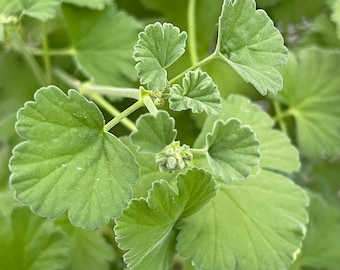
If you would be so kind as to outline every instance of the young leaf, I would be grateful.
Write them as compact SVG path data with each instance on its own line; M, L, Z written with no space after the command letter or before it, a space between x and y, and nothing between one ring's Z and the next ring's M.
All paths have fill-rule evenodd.
M194 168L183 174L179 175L177 179L178 185L178 193L165 180L155 181L150 191L147 199L142 198L132 200L127 208L123 212L122 216L117 220L117 224L115 230L120 249L129 250L124 256L124 260L128 266L134 269L168 269L172 262L172 259L175 253L175 243L176 233L174 229L175 224L180 217L186 217L196 212L204 206L215 195L217 187L213 177L205 171Z
M260 107L254 104L247 98L236 95L230 95L227 99L222 101L222 112L217 116L212 116L208 117L204 124L203 128L195 143L195 147L204 147L206 134L211 131L215 122L220 119L226 121L231 118L236 118L242 122L242 124L250 126L256 135L256 139L260 142L261 150L260 166L263 168L289 173L298 170L300 166L299 155L297 150L290 142L288 137L283 133L273 129L274 122Z
M175 128L175 120L170 116L168 112L164 111L158 111L156 115L146 114L139 117L136 123L137 131L133 132L130 137L132 144L136 146L139 152L158 153L163 150L165 146L171 143L176 138L177 132Z
M246 181L227 184L221 184L216 196L199 212L180 221L176 227L179 231L177 238L177 249L182 257L191 259L196 269L250 269L254 270L273 269L287 269L295 258L300 249L306 230L305 224L308 220L306 208L308 199L302 189L295 185L288 179L278 174L262 170L258 175L249 177Z
M184 53L187 34L184 32L180 32L180 29L169 23L160 24L158 21L157 23L147 26L144 31L140 33L138 41L135 47L134 58L137 62L136 66L137 74L140 79L141 84L146 85L149 90L156 90L163 91L167 84L167 73L165 69L173 63Z
M62 0L20 0L23 9L23 13L28 16L32 17L44 22L54 17L56 13L57 8L60 4Z
M65 3L68 3L76 5L82 7L88 7L86 8L101 10L105 8L105 6L110 4L113 2L110 0L85 0L87 1L79 0L61 0Z
M170 94L171 96L169 100L170 106L172 110L178 111L191 109L193 113L200 113L204 111L209 115L214 114L218 114L221 109L221 100L219 91L216 85L208 74L199 70L186 73L181 86L177 84L172 86L170 89Z
M231 119L226 122L220 121L216 121L211 134L209 132L206 137L207 157L209 163L214 173L221 176L225 182L237 180L242 180L250 174L252 166L258 165L260 157L259 146L259 142L256 140L255 135L249 126L242 126L240 122L236 119Z
M70 90L66 96L59 88L51 86L37 91L34 102L28 102L19 112L16 126L17 132L26 140L15 147L10 164L11 174L11 184L15 190L17 199L22 203L30 206L32 210L40 215L55 218L68 210L70 220L74 225L89 229L105 225L112 218L116 218L127 204L132 195L132 186L138 177L138 166L131 152L120 140L113 135L103 131L104 120L99 108L76 91Z
M286 64L288 55L287 50L284 46L282 37L280 33L274 26L272 21L263 10L256 10L255 0L224 0L222 11L219 21L218 41L216 50L228 64L232 66L244 80L254 85L258 92L264 95L268 92L272 93L276 93L283 87L282 77L275 67Z
M67 23L75 53L75 58L80 68L92 79L99 84L121 86L130 86L132 81L136 79L133 59L131 57L133 50L133 44L135 44L137 35L139 30L139 26L135 20L123 12L119 12L112 6L109 7L102 11L96 11L74 7L66 4L63 8L64 15Z
M282 71L285 82L284 91L281 92L278 99L282 101L289 106L288 111L295 118L297 126L297 139L302 155L315 159L321 158L325 156L336 157L340 157L340 146L339 142L340 136L340 123L339 119L340 115L340 94L339 90L340 80L340 76L338 76L338 65L340 61L340 52L332 50L326 50L315 48L308 48L302 50L295 55L291 54L289 63Z
M69 249L67 236L49 220L45 219L33 214L28 208L14 208L10 215L5 220L1 220L0 233L0 270L17 269L24 269L28 270L47 269L55 270L60 269L66 269L69 262ZM5 231L2 229L5 222L11 224L10 229Z

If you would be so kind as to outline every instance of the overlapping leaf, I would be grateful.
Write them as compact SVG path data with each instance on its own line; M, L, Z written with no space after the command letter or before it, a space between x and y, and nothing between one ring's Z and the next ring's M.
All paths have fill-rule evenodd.
M63 2L73 4L82 7L86 7L92 9L96 9L100 10L104 8L107 5L111 4L113 2L110 0L85 0L87 1L79 0L62 0Z
M256 135L256 139L260 142L260 150L261 154L260 163L260 167L290 173L299 169L300 165L298 153L296 149L290 142L288 137L283 133L273 129L274 122L272 120L260 107L254 104L247 98L235 95L230 95L227 99L222 101L222 110L218 117L216 116L212 116L208 117L204 124L203 128L195 143L195 147L204 147L206 134L212 130L215 122L219 119L226 121L231 118L235 118L241 121L245 125L249 125Z
M176 138L177 132L175 128L175 120L165 111L158 111L156 115L148 114L143 115L136 121L137 130L131 134L131 142L136 146L138 151L141 152L158 153L163 150L164 147L172 142Z
M67 268L69 261L69 249L67 236L49 220L44 219L34 214L26 208L14 208L10 216L5 220L1 220L0 227L0 270L17 269L25 269L29 270L46 269L56 270L63 268ZM7 221L10 225L8 230L3 230L4 225Z
M176 27L169 23L160 24L158 21L157 23L147 26L144 31L140 33L138 41L135 47L134 58L137 62L136 68L137 74L140 79L141 84L146 85L149 90L158 90L163 91L167 84L167 73L165 69L173 63L184 53L186 40L187 36L185 32L180 32L179 28Z
M35 18L42 21L47 21L47 20L52 18L55 16L57 7L61 4L61 0L20 0L20 2L23 8L23 13L28 16Z
M340 1L338 0L336 0L332 2L332 10L333 8L332 17L333 21L336 23L337 27L337 35L339 39L340 37Z
M300 150L303 155L316 159L326 156L336 157L340 156L340 146L339 142L340 136L340 123L339 119L340 115L340 78L338 70L338 66L340 59L340 53L333 50L326 50L315 48L302 49L296 56L292 54L288 65L281 71L285 80L285 86L279 97L285 104L289 106L288 111L295 118L297 126L297 137Z
M260 171L259 175L249 177L245 182L233 182L229 184L222 184L216 196L199 212L180 221L177 227L179 231L177 238L177 249L183 257L191 259L196 269L212 269L216 270L249 269L255 270L270 269L287 269L295 258L300 249L306 230L306 224L308 220L306 208L308 200L302 189L295 185L288 179L278 174L267 171ZM194 247L206 247L204 248L192 248Z
M197 70L186 73L181 86L177 84L173 85L170 89L170 94L171 96L169 100L170 108L176 111L186 110L190 109L194 113L200 113L204 111L209 115L214 114L218 114L221 109L221 100L219 91L216 85L212 80L210 76L205 72Z
M57 88L53 87L43 88L36 93L34 102L28 102L18 114L17 131L25 140L16 147L10 163L11 174L11 183L16 192L16 197L21 203L29 205L33 211L40 215L55 218L68 211L70 220L74 225L86 228L93 228L105 225L110 219L118 216L127 204L132 195L132 184L138 179L138 166L131 152L120 140L113 135L103 131L104 120L102 114L94 103L90 102L77 92L71 89L67 95Z
M264 96L267 92L276 93L281 89L283 84L281 75L274 67L284 65L287 60L287 50L283 44L283 39L280 33L274 26L272 21L263 10L256 10L256 5L254 0L225 0L219 22L218 44L216 49L225 61L235 69L238 73L246 82L250 82Z
M207 134L206 138L207 156L208 161L214 173L221 176L225 182L236 180L242 180L248 176L251 172L251 167L258 165L260 157L259 147L260 148L259 142L256 140L255 135L249 126L242 126L238 120L234 119L231 119L226 122L220 121L215 122L212 132Z
M215 195L217 186L211 175L205 171L194 168L178 176L177 180L178 192L165 180L155 181L147 199L142 198L138 200L134 199L124 211L121 217L117 220L117 224L115 230L120 248L129 251L124 255L124 259L128 266L134 269L166 269L172 264L172 260L175 253L175 242L176 234L174 227L178 219L190 216L200 209Z
M112 6L109 7L102 11L96 11L69 6L62 7L64 12L74 49L75 53L75 58L80 68L92 79L99 84L121 86L130 86L132 81L136 79L133 58L132 60L133 46L136 42L139 29L139 25L134 19L123 12L119 12Z

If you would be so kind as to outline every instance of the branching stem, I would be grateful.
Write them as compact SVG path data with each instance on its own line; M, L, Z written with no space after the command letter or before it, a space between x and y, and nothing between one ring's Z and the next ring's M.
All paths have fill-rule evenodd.
M277 121L279 125L281 130L285 133L287 134L288 130L286 125L284 121L284 118L290 116L291 114L289 110L282 112L281 107L278 101L274 101L273 103L276 115L274 118L273 118L276 123Z

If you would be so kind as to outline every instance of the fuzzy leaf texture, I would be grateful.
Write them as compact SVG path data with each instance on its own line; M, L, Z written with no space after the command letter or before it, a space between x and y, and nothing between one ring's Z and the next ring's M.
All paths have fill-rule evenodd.
M312 48L302 50L295 55L292 53L288 65L281 70L285 81L284 89L277 98L282 102L289 107L287 111L290 115L294 116L297 127L297 141L302 155L314 159L319 159L323 157L340 157L340 146L339 142L340 138L340 90L340 78L338 69L338 65L340 61L340 53L337 51Z
M13 209L8 216L6 215L2 220L0 212L1 223L0 230L0 270L18 269L33 270L48 269L55 270L67 268L69 261L69 249L67 236L49 220L41 218L33 213L27 208L22 207ZM9 223L8 229L4 230L4 224Z
M118 217L132 195L132 186L138 177L138 166L132 153L117 137L103 130L104 119L99 109L94 103L90 102L75 90L70 90L66 96L58 87L51 86L37 91L33 102L27 102L17 115L16 131L26 140L15 147L10 163L11 177L11 184L16 192L16 197L22 204L29 205L33 211L42 216L56 218L68 210L69 219L74 225L89 229L102 226L108 223L110 219Z
M308 218L306 208L308 200L302 189L295 185L288 179L278 174L263 170L257 176L251 175L243 182L235 181L228 184L222 183L216 195L200 212L179 221L177 228L179 232L177 238L177 249L180 255L191 260L196 269L232 270L237 269L250 269L254 270L273 269L287 269L293 261L300 250L302 240L305 235Z
M137 43L134 49L134 58L137 63L136 66L137 74L140 79L141 84L145 85L150 90L156 90L163 91L167 85L167 73L166 68L172 64L184 53L186 44L187 34L184 32L180 32L180 29L169 23L160 24L159 22L146 26L145 30L139 34Z
M273 23L264 10L256 10L256 4L254 0L225 0L223 6L221 15L219 19L218 41L216 50L227 63L234 68L239 75L247 82L250 82L257 89L260 94L264 95L269 92L275 94L282 88L283 84L282 76L274 67L281 66L286 64L288 55L287 50L284 46L282 37L279 31L274 27Z
M215 122L212 132L207 134L206 139L207 154L206 155L209 163L214 173L221 176L224 181L229 182L229 181L242 180L251 174L251 167L259 165L260 155L260 143L256 140L255 135L249 126L242 126L240 122L236 119L231 119L226 122L220 121Z
M136 122L137 131L133 132L130 136L132 144L136 146L139 152L158 153L162 151L166 145L170 144L176 137L177 132L175 128L175 122L174 118L170 117L169 113L165 111L158 111L156 115L149 114L145 114L139 117Z
M244 125L249 125L256 135L256 138L259 142L261 147L260 150L261 154L260 163L260 167L267 169L288 173L298 170L300 166L299 155L297 150L290 142L288 137L283 133L273 129L274 123L270 116L263 111L260 107L254 104L248 99L244 97L236 95L230 95L227 99L223 100L221 113L217 116L209 116L205 122L201 131L194 145L196 147L204 147L207 134L212 131L214 123L219 120L227 121L232 118L236 118Z
M197 212L215 196L217 187L216 183L210 174L197 168L193 168L184 174L180 174L177 178L177 191L164 180L154 182L147 198L135 199L131 201L128 207L123 211L123 215L117 220L117 224L115 230L119 247L125 250L129 250L124 256L124 260L131 269L168 269L172 262L173 257L175 253L176 235L175 227L176 223L179 219L187 217Z
M176 84L171 87L170 90L169 107L173 110L177 111L186 110L190 109L193 113L200 113L204 111L209 115L218 114L221 109L221 100L219 91L216 85L212 80L210 76L205 72L199 71L191 71L185 74L181 85Z
M76 63L87 76L98 84L120 86L130 86L132 81L136 80L134 65L134 60L130 57L133 53L133 46L137 39L137 35L139 31L139 25L134 19L123 12L119 12L112 5L102 11L96 11L64 4L63 9L73 47Z

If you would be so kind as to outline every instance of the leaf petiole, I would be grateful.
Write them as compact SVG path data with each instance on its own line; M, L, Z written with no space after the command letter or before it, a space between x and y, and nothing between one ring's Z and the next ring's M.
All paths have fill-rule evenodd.
M194 148L190 148L190 152L194 155L206 155L207 153L207 148L200 148L202 149Z

